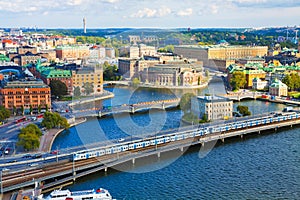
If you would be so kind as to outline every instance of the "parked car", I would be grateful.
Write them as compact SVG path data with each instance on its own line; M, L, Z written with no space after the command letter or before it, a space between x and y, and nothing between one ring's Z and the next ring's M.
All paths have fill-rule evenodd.
M42 156L42 154L36 154L32 157L35 158L41 158Z
M59 150L54 150L50 153L55 155L58 154L59 154Z

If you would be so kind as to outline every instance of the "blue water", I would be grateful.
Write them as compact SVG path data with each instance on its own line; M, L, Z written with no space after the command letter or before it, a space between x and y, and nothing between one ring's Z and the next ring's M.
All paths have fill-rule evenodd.
M300 157L299 159L300 150L299 145L300 139L299 128L287 131L283 131L275 134L258 136L248 139L235 142L230 142L217 146L205 157L201 159L198 156L198 148L193 148L174 162L159 170L146 173L136 173L120 172L109 169L110 173L99 172L79 180L74 185L67 187L71 190L80 190L99 187L100 186L109 189L114 198L121 199L226 199L299 199L300 191ZM152 164L135 167L145 171L152 170ZM161 163L157 163L158 167L169 160L163 158Z
M108 189L114 198L119 199L233 199L299 199L300 193L300 147L300 129L285 130L267 135L248 136L244 139L230 140L225 140L225 144L218 144L203 158L199 158L199 147L193 147L183 155L179 156L174 152L168 155L162 154L160 160L156 157L141 159L137 159L135 165L128 163L117 170L109 169L107 173L99 172L77 180L75 184L67 187L71 190L82 190L100 187ZM85 144L147 132L155 132L160 130L182 126L180 119L183 113L179 110L172 110L167 112L159 111L129 116L125 114L99 120L93 119L85 123L72 128L59 135L54 142L52 148L65 148ZM239 105L247 105L253 114L282 110L284 105L258 101L242 101L234 105L235 109ZM154 93L144 90L130 102L134 102L137 98L141 100L156 100L161 91ZM122 88L114 101L121 104L125 103L126 94L131 94L126 88ZM165 94L172 99L173 95ZM106 105L112 102L107 101Z

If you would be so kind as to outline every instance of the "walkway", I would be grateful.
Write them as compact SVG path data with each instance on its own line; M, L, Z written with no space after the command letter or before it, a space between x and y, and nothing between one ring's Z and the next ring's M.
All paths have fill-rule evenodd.
M62 132L65 129L61 129L55 128L53 129L47 130L45 134L41 137L40 141L40 145L39 152L50 152L53 142L58 134ZM86 118L80 118L75 120L75 123L71 124L71 126L73 126L77 125L86 121Z

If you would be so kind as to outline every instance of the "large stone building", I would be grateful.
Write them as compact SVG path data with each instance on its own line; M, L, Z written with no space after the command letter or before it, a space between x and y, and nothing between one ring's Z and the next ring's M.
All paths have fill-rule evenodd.
M196 86L201 84L202 78L201 73L197 71L189 64L158 64L148 68L145 68L141 76L141 81L144 83L159 86L186 86L184 87L191 86Z
M0 104L6 108L12 110L15 108L21 110L21 106L24 108L24 112L29 113L31 107L34 111L34 109L38 109L39 106L43 108L47 108L51 109L51 98L50 87L43 83L43 81L34 79L25 79L21 80L7 81L2 80L0 90Z
M206 116L208 120L212 120L225 119L232 118L233 108L233 101L229 100L229 99L217 96L197 96L197 97L191 99L191 109L192 113L198 117L200 119L202 119L204 115Z
M226 65L224 67L224 63L220 63L220 60L234 60L243 58L248 57L261 57L267 55L268 50L267 46L230 46L216 45L206 46L186 45L174 46L174 53L178 55L182 55L183 57L190 58L195 58L203 62L204 66L213 67L221 71L225 71ZM223 65L219 66L218 67L218 62Z
M56 54L57 58L62 59L60 60L77 59L81 59L89 57L90 55L89 47L87 46L81 46L76 45L72 46L58 46L56 49Z

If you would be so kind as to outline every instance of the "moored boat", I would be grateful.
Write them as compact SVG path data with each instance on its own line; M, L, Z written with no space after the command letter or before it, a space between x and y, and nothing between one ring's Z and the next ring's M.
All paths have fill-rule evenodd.
M50 193L51 194L44 199L47 200L81 200L88 199L107 200L112 200L112 198L108 190L101 188L100 188L96 190L94 189L90 190L76 191L72 192L69 190L68 189L64 190L55 190Z

